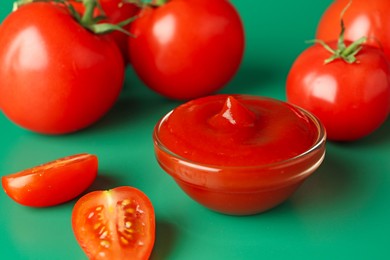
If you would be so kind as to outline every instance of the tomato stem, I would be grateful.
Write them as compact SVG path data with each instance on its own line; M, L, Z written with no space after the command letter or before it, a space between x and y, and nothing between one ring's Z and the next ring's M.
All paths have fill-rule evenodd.
M167 3L170 0L125 0L126 2L131 3L141 8L145 7L146 6L158 7L163 5Z
M364 36L353 42L348 46L346 46L344 37L345 33L345 26L343 18L345 13L352 3L352 0L351 0L342 11L340 15L340 23L341 29L338 40L337 45L337 49L332 49L328 44L321 40L317 39L313 41L320 44L333 55L326 59L323 63L327 64L337 59L341 59L350 64L357 62L356 56L360 51L362 49L362 45L366 42L367 38Z
M101 23L102 20L106 19L104 12L99 4L98 0L81 0L85 8L85 11L81 18L82 19L77 19L77 16L73 15L79 22L83 27L91 31L96 34L102 34L114 31L115 30L120 31L130 36L129 32L124 29L123 30L123 26L133 21L136 17L132 17L121 22L116 24L106 23ZM95 16L94 12L96 8L100 9L100 13L103 13L103 15ZM72 6L68 5L68 8Z
M167 0L152 0L151 3L153 6L161 6L165 4L166 4Z
M97 5L96 0L82 0L83 4L85 7L85 11L80 21L82 25L88 27L92 24L93 24L94 11Z
M79 14L68 0L18 0L14 2L13 11L22 5L29 3L38 2L49 2L57 3L61 4L67 8L71 16L82 26L92 32L96 34L101 34L108 33L114 31L119 31L128 35L133 36L126 30L122 28L133 21L138 17L134 16L127 19L116 24L101 22L106 19L104 12L98 0L75 0L76 2L80 2L84 5L85 9L84 13L81 15ZM95 9L99 9L99 13L104 15L95 16L94 13ZM136 1L142 1L138 0Z

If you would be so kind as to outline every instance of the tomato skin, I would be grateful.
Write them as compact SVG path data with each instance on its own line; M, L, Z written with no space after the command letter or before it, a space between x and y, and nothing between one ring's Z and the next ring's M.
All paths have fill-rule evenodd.
M53 161L16 173L8 175L2 177L2 185L6 193L16 202L26 206L35 207L45 207L57 205L68 201L78 196L90 186L96 178L98 167L98 159L95 155L87 154L77 154Z
M135 37L129 37L129 52L134 70L144 83L153 90L162 95L172 99L190 99L212 93L222 88L234 75L238 69L241 62L244 50L244 29L239 15L230 2L226 0L211 1L207 0L172 0L157 8L147 7L140 12L139 17L130 25L130 31Z
M114 104L122 88L124 77L124 65L119 49L113 41L107 37L95 35L80 26L63 7L48 3L36 2L22 6L8 16L3 22L0 33L0 105L8 118L20 126L35 132L46 134L63 134L73 132L89 126L101 118Z
M390 20L389 16L390 10L390 1L386 0L373 0L369 1L365 0L353 0L351 4L344 14L343 18L345 25L345 40L354 41L364 36L368 36L367 44L372 46L381 47L390 60ZM348 4L351 0L337 0L332 3L324 13L321 18L317 28L317 38L326 41L330 41L337 40L340 32L340 15L342 11Z
M135 16L138 13L139 9L135 4L130 3L123 0L99 0L100 5L104 12L104 15L108 18L101 22L116 24ZM129 36L122 32L118 31L114 31L108 34L116 43L120 49L123 57L126 63L128 62L128 38ZM80 2L71 1L71 3L80 14L84 13L85 9L82 3ZM123 27L125 30L129 30L131 24L127 24L127 25ZM98 9L96 9L96 15L100 15Z
M357 56L358 63L348 64L340 58L324 65L325 59L329 58L330 54L322 45L316 44L305 50L296 60L292 66L287 78L286 96L288 101L314 113L324 124L328 135L328 139L338 141L349 141L356 140L368 135L377 129L386 119L390 110L390 66L382 51L370 46L364 46ZM334 49L337 42L333 42L329 45Z
M89 259L148 259L153 249L155 237L155 216L153 206L148 197L141 191L135 188L127 186L122 186L110 190L90 192L78 200L73 209L72 216L72 227L77 240Z
M135 16L138 13L139 9L136 5L130 3L122 0L100 0L103 9L108 17L107 22L115 24ZM129 62L128 45L128 40L129 36L122 32L118 31L114 31L109 35L114 39L121 51L123 57L126 62ZM130 30L130 24L123 27L126 30Z

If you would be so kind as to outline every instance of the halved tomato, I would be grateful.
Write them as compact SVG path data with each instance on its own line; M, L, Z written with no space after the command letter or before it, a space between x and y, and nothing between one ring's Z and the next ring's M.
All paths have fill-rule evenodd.
M148 197L141 191L135 188L127 186L114 188L110 190L90 192L78 200L74 207L72 214L72 225L75 236L82 249L90 259L109 259L113 260L118 259L122 260L129 259L148 259L153 249L155 237L155 216L152 204Z
M8 175L2 177L2 185L6 193L15 201L25 206L42 207L57 205L75 198L88 188L93 182L97 176L98 164L98 160L96 156L91 154L84 153L82 154L77 154L65 157L31 168L24 170L20 172Z

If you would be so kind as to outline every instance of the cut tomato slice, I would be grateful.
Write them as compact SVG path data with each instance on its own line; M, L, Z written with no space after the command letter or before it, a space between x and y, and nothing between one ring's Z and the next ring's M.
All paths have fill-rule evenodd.
M65 157L16 173L8 175L2 177L2 185L6 193L15 201L25 206L42 207L57 205L75 198L88 188L92 184L96 177L98 168L98 160L96 156L91 154L84 153Z
M152 204L148 197L142 192L135 188L127 186L114 188L110 190L90 192L78 200L74 207L72 215L72 225L75 236L82 249L90 259L148 259L153 249L155 237L155 216Z

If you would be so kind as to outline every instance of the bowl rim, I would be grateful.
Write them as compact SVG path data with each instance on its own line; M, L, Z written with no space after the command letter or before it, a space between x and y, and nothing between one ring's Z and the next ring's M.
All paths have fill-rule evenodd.
M326 130L322 122L312 113L307 110L300 107L294 104L288 102L273 98L260 96L250 95L232 95L236 96L253 98L257 99L258 98L285 103L291 106L299 111L309 118L316 127L317 133L317 137L313 144L305 151L293 157L287 158L287 159L274 162L257 165L235 165L229 166L210 164L198 162L184 157L173 152L167 147L164 144L160 139L158 134L160 129L162 125L170 116L176 108L172 109L159 120L156 124L153 131L153 140L156 147L174 158L189 166L196 167L211 171L222 170L227 169L232 170L237 169L248 169L275 168L281 167L289 164L299 160L312 153L318 150L322 147L324 147L323 153L325 153L325 145L327 137ZM229 96L225 94L221 94L219 95Z

